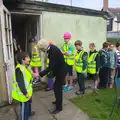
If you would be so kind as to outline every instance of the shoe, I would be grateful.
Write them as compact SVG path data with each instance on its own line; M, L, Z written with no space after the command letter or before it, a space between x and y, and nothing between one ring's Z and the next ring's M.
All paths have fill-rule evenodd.
M61 112L63 110L61 109L59 110L55 110L50 113L52 114L57 114Z
M33 81L33 83L34 85L40 83L40 81L38 80L37 80Z
M32 111L31 114L31 116L34 116L35 115L35 111Z
M67 90L68 86L69 85L64 85L63 90Z
M66 92L70 92L73 88L74 87L69 86L67 90L66 91Z
M109 85L109 88L113 88L113 86L111 85Z
M81 95L85 94L85 92L77 91L74 93L77 95Z
M55 101L53 102L52 103L52 104L56 104L56 101Z

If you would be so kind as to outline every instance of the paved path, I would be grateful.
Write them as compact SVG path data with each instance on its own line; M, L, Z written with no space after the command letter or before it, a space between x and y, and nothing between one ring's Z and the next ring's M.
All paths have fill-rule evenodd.
M77 84L73 89L74 90L69 93L64 93L63 106L63 111L58 114L54 115L50 114L50 111L54 110L55 106L53 104L52 106L52 101L56 100L54 99L54 95L53 91L46 92L44 91L35 92L33 98L33 105L32 103L33 110L37 111L36 112L35 116L33 116L32 120L89 120L89 117L82 111L69 101L72 97L75 97L75 92L78 88ZM10 106L6 108L1 108L0 111L0 120L17 120L15 115L17 114L15 113L14 109ZM19 107L17 107L17 110L19 116ZM90 90L87 91L90 92Z

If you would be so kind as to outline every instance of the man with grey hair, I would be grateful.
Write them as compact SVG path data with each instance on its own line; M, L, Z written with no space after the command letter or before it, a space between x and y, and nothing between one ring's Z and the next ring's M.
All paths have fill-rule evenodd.
M38 43L38 45L41 51L46 52L48 54L49 64L47 68L39 73L39 74L42 78L43 76L48 74L51 70L53 73L54 78L55 76L54 90L56 101L52 103L55 104L56 104L56 108L52 113L52 114L56 114L60 112L61 110L62 112L62 102L63 100L62 93L63 95L62 88L66 73L65 64L65 63L63 55L58 47L54 45L50 45L48 42L48 41L42 39L42 41L41 39Z

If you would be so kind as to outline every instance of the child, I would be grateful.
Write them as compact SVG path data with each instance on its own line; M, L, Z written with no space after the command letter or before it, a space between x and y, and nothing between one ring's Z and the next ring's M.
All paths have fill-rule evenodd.
M112 44L110 44L109 47L108 52L110 60L109 61L109 74L108 87L111 88L113 87L114 81L115 71L116 65L116 61L117 57L116 59L116 53L114 49L115 49L114 45Z
M34 38L30 41L32 41L32 51L31 58L30 65L32 68L34 72L38 74L39 73L39 69L41 69L42 64L40 55L40 51L37 44L37 40L34 39ZM35 77L34 82L33 80L33 84L37 84L39 81L40 83L39 78L40 77Z
M21 111L20 112L20 118L21 116L20 120L28 120L30 116L36 114L33 112L31 112L31 102L32 102L31 100L33 92L32 85L33 78L33 74L31 70L30 70L28 66L29 66L30 59L27 53L22 52L18 54L17 57L17 63L18 63L15 70L15 74L13 84L12 97L16 100L20 102ZM36 74L34 74L34 76L39 76Z
M76 91L76 95L80 95L85 93L85 83L84 82L86 77L87 71L87 64L88 54L82 47L82 42L79 40L78 39L75 43L75 45L77 52L75 56L75 69L77 73L77 77L79 86L79 91Z
M116 50L117 60L117 69L116 70L117 74L117 78L120 78L120 42L117 42L116 44L117 52Z
M107 87L108 80L109 76L109 66L108 62L109 64L109 59L110 59L107 50L108 52L109 47L109 43L108 42L104 42L103 44L103 48L99 51L100 59L100 67L99 76L100 80L98 88L101 89L103 89Z
M95 44L94 43L90 43L89 48L90 48L90 52L88 54L88 67L87 72L89 77L92 78L92 79L94 83L94 89L96 90L98 85L97 76L98 76L99 68L99 57L98 53L95 49Z
M62 47L61 48L61 52L63 53L66 64L67 74L65 82L64 90L67 92L70 92L73 88L73 84L72 86L73 82L73 72L74 58L74 46L70 43L71 35L69 32L66 32L64 35L64 43ZM69 83L70 80L70 85Z

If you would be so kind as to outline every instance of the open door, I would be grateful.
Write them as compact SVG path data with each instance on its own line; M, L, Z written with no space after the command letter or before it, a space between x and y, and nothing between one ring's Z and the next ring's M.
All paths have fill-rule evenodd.
M12 85L14 73L14 61L13 46L12 35L11 20L11 16L10 12L6 9L4 5L1 5L0 8L0 19L2 20L0 20L2 35L3 50L4 60L4 65L6 74L6 78L7 90L9 103L13 102L12 101L12 97L11 93L12 89Z

